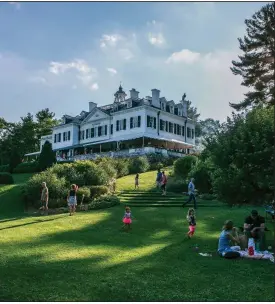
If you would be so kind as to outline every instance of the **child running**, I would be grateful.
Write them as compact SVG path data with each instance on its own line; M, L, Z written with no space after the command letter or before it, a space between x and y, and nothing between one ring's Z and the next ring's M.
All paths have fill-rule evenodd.
M139 174L136 174L135 181L135 189L139 189Z
M194 235L196 228L196 221L195 210L193 208L189 208L188 212L187 213L187 220L189 224L189 230L187 234L189 239Z
M131 228L132 218L131 209L129 207L125 207L125 213L123 218L123 222L124 224L123 229L126 229L127 233Z

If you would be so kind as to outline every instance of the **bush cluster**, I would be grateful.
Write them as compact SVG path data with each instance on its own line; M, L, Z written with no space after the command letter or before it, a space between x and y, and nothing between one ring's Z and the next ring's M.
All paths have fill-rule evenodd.
M14 180L11 174L7 172L0 172L0 184L14 184Z
M116 205L120 204L120 201L118 197L114 195L103 195L95 199L89 204L88 208L92 210L108 208Z
M39 172L38 163L36 162L24 162L17 165L15 169L14 167L13 173L34 173Z
M9 172L9 165L1 165L0 168L0 172Z

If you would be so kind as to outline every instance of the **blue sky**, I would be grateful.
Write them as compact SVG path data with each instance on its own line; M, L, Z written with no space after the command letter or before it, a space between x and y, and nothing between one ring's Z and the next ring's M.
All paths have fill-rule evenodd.
M179 101L184 92L198 109L202 118L210 117L224 121L231 111L228 103L240 101L246 89L240 85L241 79L230 72L231 61L241 55L237 39L245 34L244 19L250 17L265 4L257 2L207 3L158 3L154 2L132 3L115 2L111 3L47 2L28 3L0 2L0 85L1 99L0 116L10 121L16 121L28 112L35 114L40 109L48 107L60 118L63 114L76 115L83 110L88 110L88 102L93 101L101 105L113 103L113 96L121 81L126 93L132 88L138 89L142 98L151 94L151 89L156 88L161 90L161 96L165 96L167 100Z

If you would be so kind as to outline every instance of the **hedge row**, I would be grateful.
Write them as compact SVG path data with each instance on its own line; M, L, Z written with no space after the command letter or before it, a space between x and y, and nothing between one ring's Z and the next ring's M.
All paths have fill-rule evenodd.
M0 184L14 184L14 180L11 174L6 172L1 172L0 175Z

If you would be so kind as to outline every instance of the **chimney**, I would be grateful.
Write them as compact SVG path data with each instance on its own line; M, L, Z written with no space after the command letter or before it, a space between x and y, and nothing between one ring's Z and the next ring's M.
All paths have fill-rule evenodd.
M95 108L97 107L97 104L93 102L89 102L89 112L90 112Z
M152 89L151 92L152 90L152 105L156 107L159 107L160 109L160 102L159 98L160 94L160 90L156 89Z
M130 96L132 100L137 100L139 97L139 93L140 92L136 91L133 87L131 91L130 89Z
M185 100L181 102L183 106L183 116L187 117L187 101Z

